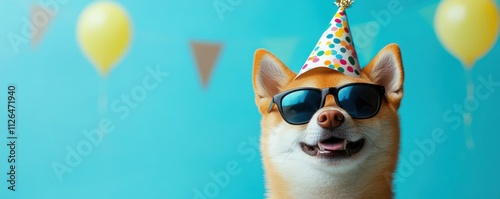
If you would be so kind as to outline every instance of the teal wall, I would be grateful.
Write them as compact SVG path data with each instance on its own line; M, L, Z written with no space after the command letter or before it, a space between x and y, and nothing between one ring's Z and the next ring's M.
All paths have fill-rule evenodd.
M80 50L74 33L80 12L92 1L61 0L57 14L46 29L40 42L35 46L28 42L13 46L7 37L11 33L20 34L34 4L51 0L30 1L0 1L0 101L1 143L6 143L7 99L7 86L14 83L17 87L17 177L15 193L8 190L7 144L0 146L0 198L197 198L196 193L208 190L207 198L262 198L264 190L262 165L256 143L260 133L259 124L260 116L254 104L251 80L253 53L257 48L266 48L276 54L294 71L298 71L336 10L331 1L228 1L224 0L206 1L117 1L127 9L133 24L133 39L128 53L112 71L105 82ZM402 127L401 165L398 170L395 191L398 198L499 198L500 138L499 106L500 87L496 85L482 91L490 95L480 99L471 112L473 122L465 130L461 121L462 113L455 111L455 107L462 106L466 97L466 83L464 70L459 61L447 52L436 38L432 20L438 1L385 0L381 1L360 0L347 10L353 35L360 34L357 49L363 66L382 48L389 43L398 43L402 49L405 71L405 94L400 111ZM191 41L219 43L222 47L208 85L203 89L190 45ZM500 82L499 56L500 44L496 44L488 54L477 62L470 74L476 85L481 85L481 78ZM144 78L150 76L149 70L159 70L166 74L153 90L144 90L142 86ZM99 127L102 121L111 125L102 141L92 144L85 134ZM142 88L147 96L131 104L125 103L123 96L130 95ZM380 19L376 13L387 12L387 7L395 2L400 12L390 14L390 19ZM231 7L229 11L218 13L214 6L214 2L221 2ZM59 163L68 166L68 171L58 176L53 167ZM465 132L469 127L475 146L467 148ZM79 147L88 153L79 158L69 157ZM213 175L227 175L227 182L216 182ZM105 110L99 103L106 95L109 109ZM434 132L443 134L442 140L432 140ZM379 29L370 29L373 24L378 24Z

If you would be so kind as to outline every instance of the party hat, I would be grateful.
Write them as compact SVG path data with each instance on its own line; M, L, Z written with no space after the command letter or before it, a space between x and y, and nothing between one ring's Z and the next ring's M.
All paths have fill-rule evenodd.
M353 40L350 31L345 9L349 7L353 2L353 0L337 0L336 5L340 7L332 19L327 30L323 34L298 74L297 77L307 71L319 67L328 67L336 70L348 76L359 77L361 72L355 49Z

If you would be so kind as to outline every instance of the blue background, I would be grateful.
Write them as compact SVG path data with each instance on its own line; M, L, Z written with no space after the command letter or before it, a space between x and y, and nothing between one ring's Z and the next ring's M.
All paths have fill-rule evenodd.
M40 43L35 47L29 43L21 44L17 53L7 37L9 33L21 34L24 19L30 18L31 7L40 1L21 1L5 0L0 3L0 88L0 104L6 104L6 87L14 83L17 87L18 143L17 192L7 190L7 171L6 108L0 108L0 121L4 121L0 138L0 198L194 198L197 189L201 192L217 183L209 174L228 170L225 166L237 164L238 173L230 176L229 182L210 190L215 198L262 198L264 191L263 171L258 151L248 140L258 139L260 116L255 106L251 79L253 52L258 48L266 48L274 53L296 72L307 57L337 8L329 1L256 1L242 0L233 6L227 3L232 9L219 15L213 5L214 1L117 1L127 9L133 24L133 37L129 51L113 70L105 83L81 51L76 40L75 29L80 12L93 1L69 0L60 6L57 14L46 30ZM400 165L397 176L406 176L396 182L395 191L398 198L499 198L500 138L498 116L500 93L498 87L472 111L471 133L476 144L470 149L465 145L464 124L444 120L443 115L466 98L466 83L464 70L459 61L447 52L436 38L433 26L433 17L438 1L422 1L400 0L401 13L391 14L391 19L363 44L356 43L362 65L366 64L381 48L390 43L398 43L402 49L405 71L405 94L400 113L402 126L401 159L412 163L411 173ZM157 68L169 74L155 89L148 91L146 97L122 119L120 113L99 108L104 86L109 103L120 100L122 95L130 95L148 74L147 67ZM82 132L97 128L102 117L109 118L115 128L113 132L105 135L101 144L94 145L87 156L59 180L52 166L54 162L65 163L69 147L75 149L79 143L88 140ZM192 41L219 43L223 46L207 88L202 87L190 45ZM391 1L359 1L347 11L353 35L378 20L375 14L386 10ZM500 81L499 57L500 44L496 44L489 53L475 64L470 76L478 86L478 77ZM442 143L436 143L435 150L415 160L414 154L424 152L415 142L432 138L432 132L437 129L443 132L447 139Z

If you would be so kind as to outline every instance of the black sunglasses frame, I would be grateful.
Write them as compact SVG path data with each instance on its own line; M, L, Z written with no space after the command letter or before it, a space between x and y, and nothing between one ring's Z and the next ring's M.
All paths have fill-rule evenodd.
M386 98L386 94L384 86L374 84L362 83L352 83L350 84L346 84L339 87L333 87L325 88L321 89L312 87L303 87L285 91L275 95L272 100L268 109L268 112L271 112L273 105L276 104L281 115L284 120L288 123L294 125L299 125L304 124L309 122L310 120L304 122L296 123L288 121L284 116L282 108L282 102L283 98L289 94L297 91L306 90L313 90L321 92L321 100L319 109L323 108L326 100L326 96L330 94L334 97L336 104L341 108L339 104L338 96L338 92L342 89L346 87L360 85L373 87L379 94L378 104L376 110L373 114L366 117L351 117L354 119L365 119L370 118L378 114L382 103L383 98Z

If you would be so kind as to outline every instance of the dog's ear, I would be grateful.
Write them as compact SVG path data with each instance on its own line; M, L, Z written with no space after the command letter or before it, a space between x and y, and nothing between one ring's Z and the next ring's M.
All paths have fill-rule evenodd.
M272 97L280 92L283 87L293 80L295 74L290 70L275 56L269 52L263 49L258 49L255 53L254 61L253 74L253 85L255 93L256 102L260 110L263 105L268 106ZM269 103L266 105L262 104L264 103Z
M371 81L376 83L385 87L386 92L389 102L396 110L399 108L401 100L403 96L403 89L404 73L401 55L399 47L397 44L389 44L380 51L376 57L372 59L370 63L362 70L362 77L369 78Z

